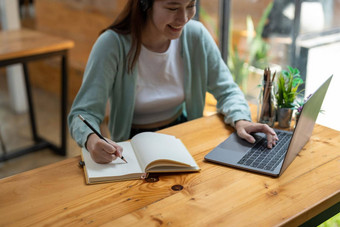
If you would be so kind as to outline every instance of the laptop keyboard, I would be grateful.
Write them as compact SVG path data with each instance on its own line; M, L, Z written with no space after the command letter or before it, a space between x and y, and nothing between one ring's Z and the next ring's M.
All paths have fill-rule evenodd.
M239 164L265 170L273 171L279 164L283 159L288 148L290 139L291 139L291 135L280 131L276 131L279 140L275 146L271 149L267 148L267 139L263 138L256 143L254 147L251 148L242 158L238 163Z

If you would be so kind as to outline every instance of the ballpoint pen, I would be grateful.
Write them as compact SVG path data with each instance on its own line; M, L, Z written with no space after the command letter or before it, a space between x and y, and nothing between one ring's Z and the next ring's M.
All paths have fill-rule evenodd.
M100 138L109 144L110 144L97 130L93 128L91 124L84 119L84 117L83 117L79 114L78 116L91 130ZM121 157L120 157L126 164L127 162L123 156Z

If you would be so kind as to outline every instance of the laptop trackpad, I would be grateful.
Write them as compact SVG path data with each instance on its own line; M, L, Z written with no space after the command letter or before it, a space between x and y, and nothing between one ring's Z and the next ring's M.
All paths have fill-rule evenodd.
M239 137L236 133L232 133L230 137L226 140L220 144L209 153L205 156L205 159L223 164L234 164L238 162L254 145ZM255 136L256 140L260 139L265 136L263 133L257 133Z

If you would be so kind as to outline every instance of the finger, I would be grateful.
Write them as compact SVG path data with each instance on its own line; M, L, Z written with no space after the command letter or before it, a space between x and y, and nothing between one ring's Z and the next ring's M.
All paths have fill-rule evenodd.
M100 152L99 156L98 154L98 158L100 161L100 163L106 164L111 162L115 160L117 158L115 154L110 153L103 149Z
M110 153L109 153L105 151L102 153L104 153L102 157L105 159L106 163L109 163L117 159L118 156L117 155L113 153L114 154Z
M120 146L116 144L115 146L116 150L116 154L115 152L116 156L121 157L122 157L123 148Z
M275 131L273 129L273 133L275 134L269 134L272 136L273 140L273 142L277 143L275 142L279 140L279 139ZM267 135L268 137L268 134Z
M267 125L263 125L262 129L262 133L263 132L266 134L267 138L267 147L271 149L272 147L276 145L276 141L278 141L279 140L275 131Z
M255 141L256 141L254 137L248 133L243 129L242 129L238 131L237 132L237 133L239 137L244 139L250 143L255 143Z
M103 140L102 148L105 152L111 155L116 153L116 149L117 150L115 146L114 146L110 143L108 143L104 141Z
M277 136L267 135L267 147L270 148L271 148L276 145L276 143L278 140Z
M102 149L98 150L97 150L92 153L91 154L92 159L96 162L101 164L105 164L109 163L113 160L112 155L107 153L107 152Z
M119 148L122 149L119 145L118 147L115 147L116 151L115 153L111 154L112 160L112 161L117 159L118 157L121 158L122 157L121 152L118 151ZM112 143L111 145L113 146Z
M117 158L118 157L114 154L112 155L111 156L112 161L116 160Z
M108 140L111 146L112 146L116 149L115 150L114 154L119 157L122 157L123 148L116 143L111 140Z
M269 135L267 135L267 147L270 149L275 145L274 142L273 136Z
M272 128L265 124L261 124L261 126L259 126L259 130L264 133L267 134L271 134L269 135L275 136L276 134L274 130Z

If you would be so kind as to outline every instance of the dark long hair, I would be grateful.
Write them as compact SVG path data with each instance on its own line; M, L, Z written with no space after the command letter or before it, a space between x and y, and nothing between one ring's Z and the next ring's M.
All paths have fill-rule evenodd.
M131 47L127 55L128 59L128 71L131 72L137 60L140 53L142 41L142 30L146 23L148 10L152 7L153 0L128 0L124 8L113 23L108 27L101 32L103 32L110 29L120 34L130 34L132 42Z

